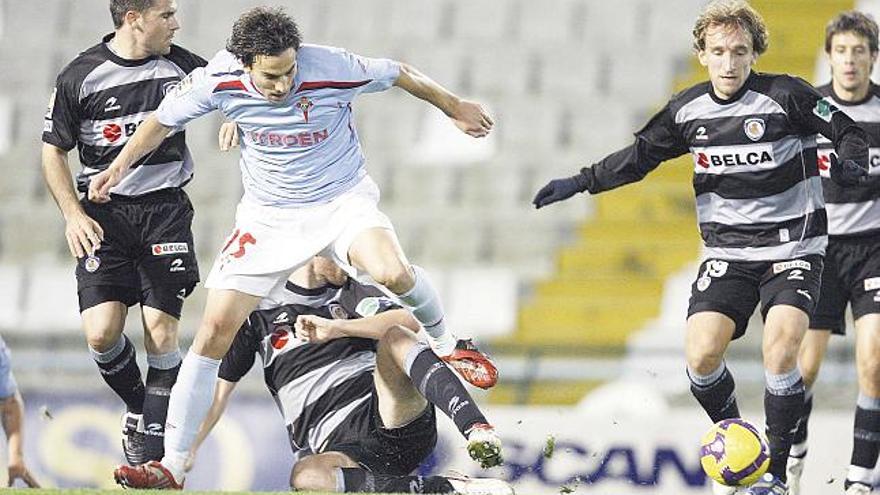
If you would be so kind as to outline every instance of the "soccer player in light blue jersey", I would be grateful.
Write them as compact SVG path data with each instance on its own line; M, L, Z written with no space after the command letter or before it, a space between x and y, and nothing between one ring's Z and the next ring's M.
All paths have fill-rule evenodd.
M155 113L148 117L107 170L92 178L89 194L91 201L108 202L110 188L120 181L134 162L154 149L168 133L194 119L217 109L237 124L241 141L241 169L244 194L237 210L235 228L220 253L206 282L209 292L204 317L171 396L163 461L141 467L141 476L127 476L128 486L148 488L182 488L185 461L199 427L210 406L219 364L245 318L272 289L286 282L288 275L320 252L334 260L350 274L366 273L405 302L426 331L433 349L469 382L484 389L493 386L498 375L493 363L468 340L457 340L444 327L442 305L425 272L407 261L389 219L378 208L379 190L365 170L365 160L354 125L351 104L358 94L398 87L442 110L460 130L473 137L487 136L494 121L478 103L463 100L411 66L391 60L361 57L339 48L302 44L298 26L281 8L256 8L245 13L236 21L226 50L219 52L204 69L195 70L170 92Z

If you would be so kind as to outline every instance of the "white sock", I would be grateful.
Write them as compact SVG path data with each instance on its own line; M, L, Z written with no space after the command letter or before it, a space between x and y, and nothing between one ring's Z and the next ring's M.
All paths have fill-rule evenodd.
M420 267L412 265L416 285L404 294L399 295L400 300L409 306L414 316L424 327L431 345L437 355L444 356L452 353L456 344L456 337L447 331L443 322L444 312L438 293L432 284L426 271Z
M169 402L165 433L165 455L161 461L162 465L168 469L178 482L184 481L184 468L190 449L194 442L200 427L208 412L212 403L220 361L199 355L190 350L182 363L176 382L172 389Z

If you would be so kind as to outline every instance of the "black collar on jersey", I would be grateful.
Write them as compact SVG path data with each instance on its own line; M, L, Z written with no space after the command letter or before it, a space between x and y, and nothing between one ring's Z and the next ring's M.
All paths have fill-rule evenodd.
M337 291L343 287L328 283L325 285L313 288L306 288L295 284L288 280L285 285L286 289L296 294L306 296L316 296L331 291Z
M331 284L327 284L316 288L307 288L299 286L287 280L285 285L285 289L290 292L284 297L288 304L296 304L316 308L324 306L336 298L339 292L342 287Z
M728 99L722 99L715 94L714 88L710 81L709 88L709 95L715 103L722 105L728 105L736 102L749 90L753 82L756 78L756 73L753 69L741 88L732 96Z
M115 33L111 33L102 37L102 47L108 59L121 66L132 67L143 65L159 58L159 55L154 55L141 59L132 60L123 58L116 54L109 48L108 43L115 37Z
M869 82L869 88L867 93L865 97L857 101L851 102L840 99L834 90L833 83L829 83L829 93L832 99L837 105L842 106L856 106L864 104L876 95L878 87L873 82Z

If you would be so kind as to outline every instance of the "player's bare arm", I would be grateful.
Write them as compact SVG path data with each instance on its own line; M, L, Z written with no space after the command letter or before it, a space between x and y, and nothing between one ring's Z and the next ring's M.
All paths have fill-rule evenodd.
M201 426L194 442L190 450L190 453L185 468L187 472L191 469L197 452L201 445L224 413L237 383L218 378L217 384L215 390L213 402L207 416Z
M420 327L418 323L408 310L396 309L363 318L344 320L327 319L313 315L298 315L295 325L296 336L311 343L320 343L343 337L357 337L380 340L391 327L402 326L416 333Z
M110 189L119 183L131 166L139 159L156 149L172 129L162 125L153 114L146 118L107 169L91 178L88 196L91 201L104 204L110 200Z
M72 256L80 258L98 249L103 238L104 234L100 225L86 214L79 202L69 170L67 152L62 149L50 144L43 144L42 151L42 170L48 187L66 222L65 235L69 250Z
M438 83L408 64L400 63L400 74L394 85L421 99L430 103L442 111L453 120L456 126L463 132L473 137L486 137L495 123L485 110L479 103L461 99Z
M40 488L39 484L32 475L24 462L22 430L23 422L23 403L20 393L16 391L14 395L0 401L0 420L7 439L8 447L8 486L12 487L16 479L21 479L30 488Z

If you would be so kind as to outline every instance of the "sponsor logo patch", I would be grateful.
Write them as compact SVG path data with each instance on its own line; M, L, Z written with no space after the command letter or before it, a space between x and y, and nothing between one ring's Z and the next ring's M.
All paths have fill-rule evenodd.
M792 261L779 262L773 264L773 273L777 274L787 270L794 269L811 270L811 263L807 261L803 260L790 260Z
M864 280L864 289L866 292L880 289L880 277L873 277Z
M105 113L115 111L121 110L121 106L118 104L118 100L115 96L111 96L106 100L105 105L103 110Z
M289 314L285 311L277 315L273 321L273 324L276 324L289 323Z
M188 243L163 243L161 244L153 244L151 247L151 251L154 256L159 256L171 254L189 253Z
M186 270L182 259L178 258L177 258L173 260L169 269L169 272L182 272Z

